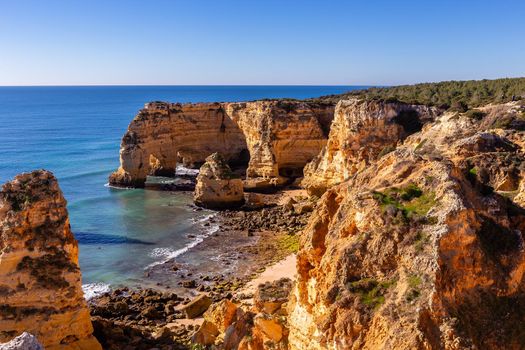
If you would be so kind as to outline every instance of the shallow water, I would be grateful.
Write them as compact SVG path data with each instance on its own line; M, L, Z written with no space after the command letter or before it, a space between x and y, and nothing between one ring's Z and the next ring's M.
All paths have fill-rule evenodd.
M0 87L0 183L6 182L20 172L43 168L52 171L57 178L67 200L72 228L80 244L80 262L84 283L90 287L89 292L104 290L108 285L128 285L141 284L145 268L175 256L205 238L202 223L211 213L206 211L194 212L190 206L191 198L188 194L153 191L113 189L106 186L108 174L118 167L118 156L120 140L133 116L147 101L160 100L183 102L238 101L280 97L303 98L339 93L358 88L346 86L154 86L94 87ZM208 232L216 228L207 227Z

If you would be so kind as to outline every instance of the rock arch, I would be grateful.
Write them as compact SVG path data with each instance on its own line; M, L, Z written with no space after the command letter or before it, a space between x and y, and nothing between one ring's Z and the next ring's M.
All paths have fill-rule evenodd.
M284 178L301 176L303 167L316 156L326 143L327 139L326 131L333 118L334 104L297 101L254 101L256 102L179 104L156 102L147 104L132 121L122 140L120 155L120 168L110 176L110 184L119 186L136 187L144 187L147 175L163 175L174 176L178 160L187 165L200 166L211 153L218 152L230 163L242 163L249 160L246 174L248 179L262 179L259 183L273 185L283 182Z

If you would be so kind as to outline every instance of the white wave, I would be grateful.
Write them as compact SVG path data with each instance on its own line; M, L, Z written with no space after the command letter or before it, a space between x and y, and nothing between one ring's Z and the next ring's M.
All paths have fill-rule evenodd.
M104 184L104 187L115 189L122 190L132 190L136 188L130 187L114 186L109 183L105 183L107 184Z
M192 169L185 167L181 165L177 165L176 168L176 175L182 175L197 176L199 173L199 169Z
M84 298L87 300L105 293L110 292L110 286L111 285L99 282L95 283L91 283L82 285L82 287L84 294Z
M154 262L147 266L146 269L158 265L166 263L170 260L175 258L186 252L190 249L196 246L202 242L207 237L217 232L221 228L217 225L210 227L204 234L196 236L192 241L182 248L178 249L166 248L168 247L154 248L150 255L151 257L156 258L160 258L160 260Z
M202 217L198 218L193 218L190 220L194 223L200 223L205 222L218 215L215 213L211 213L213 214L206 215Z

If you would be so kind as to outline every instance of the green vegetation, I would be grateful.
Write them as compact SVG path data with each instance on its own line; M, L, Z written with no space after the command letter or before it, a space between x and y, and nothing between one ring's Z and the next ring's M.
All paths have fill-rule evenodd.
M477 110L469 110L465 115L469 118L476 120L482 120L485 116L486 115L484 112Z
M406 300L410 302L414 300L419 297L421 293L419 289L419 287L423 281L421 277L417 275L413 274L415 275L410 275L408 278L408 284L410 288L410 289L406 297Z
M190 347L191 350L205 350L207 349L206 346L196 343L192 343Z
M294 234L291 235L289 234L283 236L279 239L278 244L279 248L290 253L297 253L299 249L299 236Z
M417 275L410 275L408 278L408 283L411 288L417 288L422 282L422 278Z
M429 239L428 235L424 233L419 231L420 232L417 232L415 239L415 245L414 245L416 252L419 252L423 251L425 245L428 243Z
M481 106L490 103L502 103L523 98L525 97L525 78L503 78L505 79L469 81L448 81L436 83L427 83L379 88L371 88L364 90L354 91L340 95L325 96L318 99L336 102L342 99L354 97L361 97L368 100L398 101L413 104L422 104L442 107L447 108L461 112L465 112L469 109Z
M378 159L383 157L385 155L394 151L397 148L393 145L388 145L383 148L378 155Z
M390 188L383 192L375 191L372 196L378 201L379 201L383 211L389 207L393 207L396 209L401 211L405 219L410 219L414 217L414 215L425 216L432 207L436 204L434 192L425 194L416 184L410 184L400 189L394 187Z
M385 300L384 296L390 287L394 285L397 282L394 280L389 280L380 282L376 280L369 278L365 278L360 280L348 283L347 282L346 288L351 292L359 295L361 302L372 309L376 309L382 305Z

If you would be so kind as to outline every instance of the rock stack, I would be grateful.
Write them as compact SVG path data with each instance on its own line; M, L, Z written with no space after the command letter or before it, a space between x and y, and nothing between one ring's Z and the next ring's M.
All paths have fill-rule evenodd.
M65 200L53 175L49 172L41 170L16 176L14 180L3 185L0 196L0 342L7 342L26 331L36 336L39 342L47 349L70 349L95 350L102 348L92 334L93 330L88 309L81 288L81 276L78 264L78 245L71 231Z
M239 176L233 173L223 157L219 153L215 153L206 158L206 163L200 169L194 194L194 201L196 205L211 209L224 209L238 207L244 204L244 198L243 183Z

